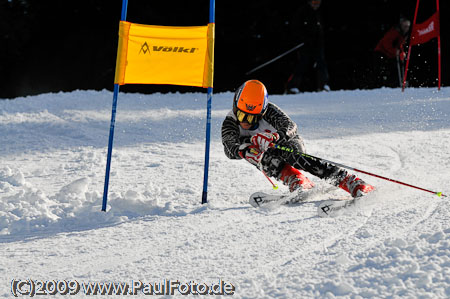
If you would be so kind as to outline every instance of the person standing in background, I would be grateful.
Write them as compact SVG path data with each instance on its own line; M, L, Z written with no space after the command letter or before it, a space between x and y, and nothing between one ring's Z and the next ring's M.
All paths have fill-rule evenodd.
M400 18L399 22L388 31L387 31L383 37L378 43L374 50L374 67L376 87L399 87L399 81L403 75L401 71L400 65L405 59L405 46L406 40L410 27L410 21L405 18Z
M315 83L315 91L330 90L328 83L329 77L327 65L325 60L324 47L324 31L322 17L320 10L322 0L308 0L306 5L302 6L295 15L292 24L293 31L292 35L298 43L303 41L304 45L299 51L299 56L293 73L288 80L285 93L292 94L298 93L303 89L304 77L312 67L316 76L312 79Z

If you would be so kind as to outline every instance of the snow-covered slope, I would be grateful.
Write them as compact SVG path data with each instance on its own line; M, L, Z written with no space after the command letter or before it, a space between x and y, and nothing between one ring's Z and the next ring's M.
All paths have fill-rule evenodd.
M255 209L248 204L248 196L254 191L286 192L286 186L274 191L264 175L244 161L232 161L225 158L220 140L221 122L231 107L232 93L217 94L213 96L212 135L208 204L200 205L203 179L206 100L205 93L185 94L120 94L119 98L111 173L108 213L100 212L101 207L112 97L109 91L78 91L69 93L57 93L0 101L0 296L12 298L11 287L20 279L90 282L161 283L168 280L194 284L226 282L233 285L235 298L296 298L341 296L350 298L399 296L433 298L450 298L450 207L448 199L361 174L362 178L378 188L364 200L364 204L336 218L318 218L316 208L321 201L345 194L310 175L317 187L310 203L266 209ZM342 91L269 97L297 122L310 154L436 191L450 194L450 87L439 91L428 89L384 89L365 91ZM134 298L146 296L139 292Z

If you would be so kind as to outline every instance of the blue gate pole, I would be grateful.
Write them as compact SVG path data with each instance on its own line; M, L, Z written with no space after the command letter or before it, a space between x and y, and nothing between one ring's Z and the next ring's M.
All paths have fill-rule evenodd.
M207 202L207 194L208 176L209 160L210 146L210 142L211 120L211 109L212 97L213 89L212 87L208 87L207 102L207 112L206 133L205 155L204 176L203 188L202 199L202 204L208 203Z
M209 159L210 148L211 122L211 105L212 101L213 87L208 87L207 92L207 110L206 133L205 155L204 176L202 198L202 204L207 203L207 193L208 181ZM209 23L215 23L215 0L210 0L210 6Z
M102 211L106 211L107 204L107 200L109 184L110 171L112 152L114 133L117 102L119 90L119 84L114 84L114 90L112 108L111 119L109 139L108 145L107 160L105 177L104 190L103 196ZM125 21L126 20L128 0L123 0L122 4L121 21Z

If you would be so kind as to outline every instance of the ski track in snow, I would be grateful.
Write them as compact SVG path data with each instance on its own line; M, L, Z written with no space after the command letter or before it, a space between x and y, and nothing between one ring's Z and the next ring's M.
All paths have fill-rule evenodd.
M212 131L208 197L209 203L201 206L204 158L205 94L120 94L118 104L107 214L101 211L112 94L107 91L74 91L0 101L0 260L0 297L11 298L11 279L74 280L82 282L161 282L165 279L214 283L221 279L236 286L235 298L364 298L369 297L450 298L450 208L448 199L361 174L362 178L376 186L376 191L337 217L317 218L317 207L323 200L342 197L345 193L307 174L317 185L305 204L256 209L248 205L248 196L255 191L274 192L264 176L246 162L228 160L223 153L220 137L221 122L231 107L232 92L213 96ZM429 88L401 90L384 88L370 91L341 91L269 97L297 122L310 154L429 189L450 194L450 87L437 92ZM280 186L281 192L286 192L286 186Z

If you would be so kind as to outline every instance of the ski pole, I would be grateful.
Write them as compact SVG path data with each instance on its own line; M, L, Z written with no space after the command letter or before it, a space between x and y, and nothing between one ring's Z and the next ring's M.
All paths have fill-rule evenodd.
M266 173L262 170L261 171L264 175L269 181L272 185L273 189L276 190L278 189L278 185L274 183Z
M295 154L303 156L303 157L318 161L321 161L336 165L337 166L354 171L362 173L382 179L399 184L420 190L434 194L440 197L447 197L447 195L446 195L441 192L437 192L429 190L419 187L402 182L375 174L362 170L331 161L321 158L317 157L307 154L299 152L295 152ZM293 149L282 146L275 144L272 143L271 146L272 147L288 152L294 153Z
M246 73L246 75L248 75L265 66L271 63L272 63L277 60L301 47L305 44L303 43L300 44L289 50L271 60L251 70Z

